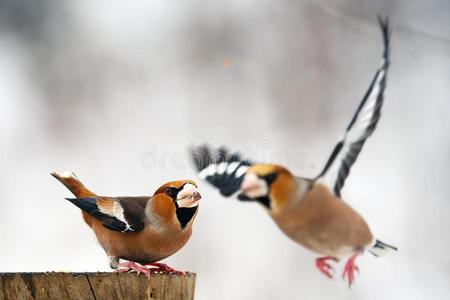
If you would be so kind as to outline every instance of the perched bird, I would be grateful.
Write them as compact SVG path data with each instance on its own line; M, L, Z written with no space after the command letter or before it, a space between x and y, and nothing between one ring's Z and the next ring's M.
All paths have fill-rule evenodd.
M324 256L316 259L316 267L325 275L331 278L334 272L333 268L327 261L332 260L337 261L345 257L350 256L346 263L342 276L351 285L354 281L354 274L357 269L355 259L366 250L377 256L381 256L397 249L374 238L365 220L353 209L341 199L341 190L352 166L367 139L374 131L380 116L386 82L386 75L389 64L389 28L387 20L379 18L384 44L383 61L345 132L344 136L335 147L322 172L315 178L309 179L295 176L284 167L273 164L260 164L245 160L237 153L231 154L222 147L212 152L207 146L194 147L191 152L192 158L199 172L199 176L220 190L221 195L228 197L236 193L239 200L258 202L264 207L281 230L289 237L301 245Z
M198 211L198 204L201 197L195 182L190 180L183 180L168 182L157 189L153 196L131 197L112 197L98 196L89 190L82 184L74 173L70 172L59 173L55 172L50 174L64 184L77 198L66 198L82 210L83 219L95 233L100 244L108 255L111 268L115 269L119 268L117 272L126 272L134 270L138 273L142 272L148 277L151 271L162 271L183 274L183 272L177 271L164 264L157 262L173 254L182 248L190 238L192 231L192 225ZM120 264L120 259L128 260Z

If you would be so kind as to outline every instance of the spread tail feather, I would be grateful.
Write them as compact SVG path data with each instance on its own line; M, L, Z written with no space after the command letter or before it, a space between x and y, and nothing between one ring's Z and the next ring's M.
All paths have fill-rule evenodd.
M65 171L67 172L53 172L50 174L63 184L78 198L83 198L96 196L96 194L92 192L83 185L78 178L74 173L70 171Z
M390 253L398 250L396 247L389 245L379 240L376 240L374 246L373 244L372 248L368 249L369 252L375 256L378 257L384 256Z

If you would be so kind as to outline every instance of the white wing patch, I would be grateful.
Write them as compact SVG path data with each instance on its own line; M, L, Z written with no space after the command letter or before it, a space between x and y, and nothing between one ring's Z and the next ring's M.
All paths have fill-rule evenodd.
M229 153L226 149L222 148L216 149L212 151L206 146L200 146L192 149L191 153L193 161L199 173L200 178L207 181L215 187L218 188L221 194L227 197L232 195L239 191L243 178L243 176L246 172L251 164L248 160L242 160L238 153Z
M340 196L340 192L352 166L361 150L367 138L373 133L380 118L383 101L383 95L386 84L386 76L389 65L389 29L386 21L380 20L380 23L383 35L384 47L383 59L381 67L377 70L376 74L369 88L361 102L345 132L344 136L336 146L327 163L324 169L318 177L319 181L327 186L333 191L335 195Z
M117 219L125 224L126 228L124 231L134 231L129 224L126 219L124 215L124 210L122 206L119 201L115 200L113 204L112 209L108 209L102 206L97 207L101 213L108 215Z
M244 175L246 171L247 171L249 167L247 166L242 166L240 167L236 170L235 177L238 178Z
M240 177L245 174L245 173L249 167L245 165L241 165L238 169L238 165L241 163L237 162L229 163L223 162L218 165L216 164L212 164L210 165L206 168L199 172L199 177L204 180L205 179L210 176L219 175L223 175L225 174L230 175L234 172L235 172L234 176L237 178Z
M126 230L124 231L134 231L128 223L124 215L124 210L122 206L119 201L115 201L114 203L112 213L113 211L113 216L122 222L126 225Z
M239 165L239 162L233 162L231 163L230 163L227 169L227 174L229 174L229 175L233 173Z
M204 180L206 177L211 176L216 173L217 169L217 165L215 164L211 164L206 168L202 170L199 174L199 177Z
M223 162L219 164L217 168L217 174L221 175L227 170L228 164L227 162Z

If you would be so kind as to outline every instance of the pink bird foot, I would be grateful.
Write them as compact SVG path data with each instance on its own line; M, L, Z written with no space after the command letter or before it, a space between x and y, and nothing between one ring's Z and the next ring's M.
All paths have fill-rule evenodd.
M342 277L345 281L346 276L348 281L349 287L354 283L355 279L355 274L354 276L355 271L359 273L359 270L355 263L355 261L360 252L356 252L350 257L346 263L342 276Z
M178 275L185 275L185 272L176 270L170 267L166 264L162 263L152 263L148 264L145 264L145 266L149 266L151 267L150 269L151 271L160 272L172 273Z
M334 268L329 264L327 262L328 260L332 260L336 262L338 261L337 259L331 256L327 256L323 257L317 258L315 262L316 266L320 272L329 278L332 279L335 272Z
M137 274L138 276L141 272L142 273L149 279L150 277L150 273L148 269L144 266L142 266L134 262L129 261L129 262L118 263L118 269L114 272L123 273L135 271Z

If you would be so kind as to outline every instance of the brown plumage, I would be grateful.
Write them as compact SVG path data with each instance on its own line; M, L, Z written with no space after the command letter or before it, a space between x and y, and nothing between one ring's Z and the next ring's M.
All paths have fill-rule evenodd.
M341 190L352 166L368 137L373 133L380 118L389 60L389 31L387 20L380 20L384 44L383 61L345 132L344 136L336 145L322 172L316 178L310 179L294 176L286 168L273 164L258 164L242 159L238 153L230 154L223 148L213 151L204 146L193 149L192 158L199 172L199 176L219 189L222 195L227 197L237 193L240 200L258 202L264 207L280 229L289 237L302 246L325 256L316 259L316 267L328 277L332 277L332 268L326 260L338 260L345 256L351 255L344 268L343 277L348 279L350 286L354 280L354 273L357 268L354 262L357 256L367 250L376 256L380 256L397 249L374 238L366 222L360 215L341 199Z
M305 247L316 252L339 258L346 254L349 248L353 250L364 249L372 242L373 237L367 224L360 215L341 199L333 195L327 187L320 183L315 182L298 180L285 168L275 165L256 165L248 168L248 173L254 172L257 176L262 178L270 174L278 174L277 178L272 182L269 194L271 201L271 208L268 212L281 230L288 236Z
M67 199L83 210L82 211L84 220L96 235L99 242L110 259L111 268L124 267L121 271L128 271L132 269L149 275L148 270L134 262L157 267L160 271L175 271L165 265L155 263L175 253L185 245L191 236L193 222L197 214L198 201L201 197L197 190L196 183L190 180L181 180L166 183L156 190L153 196L135 197L110 197L98 196L86 188L72 172L61 173L53 172L52 175L62 183L75 195L76 199ZM124 259L131 262L119 264L119 259Z

